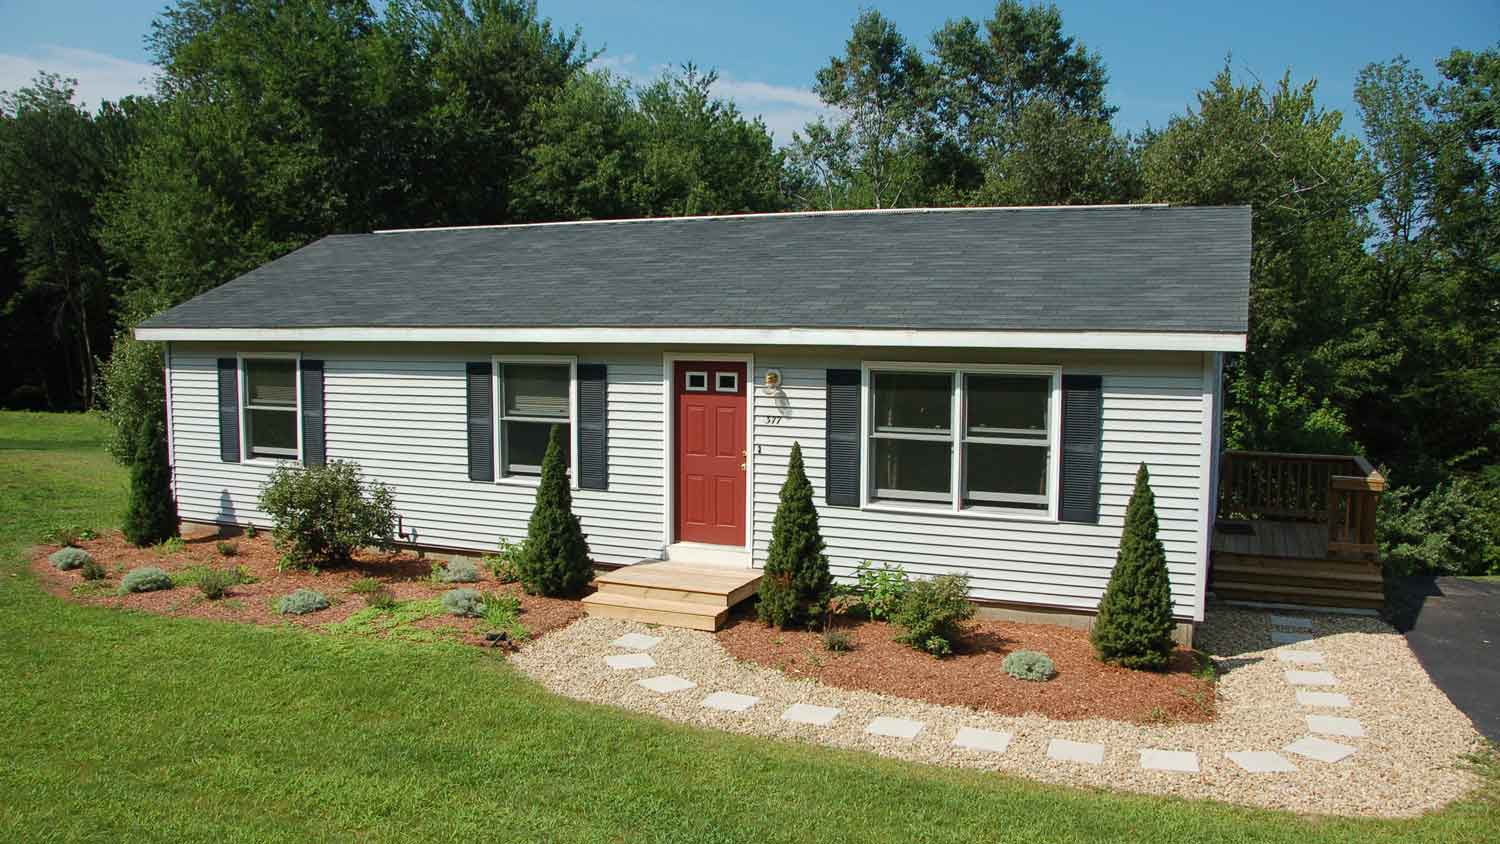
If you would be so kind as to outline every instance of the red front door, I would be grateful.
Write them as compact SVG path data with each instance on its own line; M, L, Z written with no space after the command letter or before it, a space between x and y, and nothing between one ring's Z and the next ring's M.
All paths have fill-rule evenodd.
M677 362L674 373L676 449L676 541L744 546L747 404L746 366L742 363Z

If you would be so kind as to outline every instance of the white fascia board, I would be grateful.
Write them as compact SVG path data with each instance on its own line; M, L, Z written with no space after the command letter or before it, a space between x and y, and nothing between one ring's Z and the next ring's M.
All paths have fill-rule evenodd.
M1246 334L1225 332L988 331L888 329L640 327L532 327L510 328L416 327L215 328L140 328L134 329L136 339L147 341L213 342L432 342L445 343L672 344L867 347L976 348L1240 352L1246 348Z

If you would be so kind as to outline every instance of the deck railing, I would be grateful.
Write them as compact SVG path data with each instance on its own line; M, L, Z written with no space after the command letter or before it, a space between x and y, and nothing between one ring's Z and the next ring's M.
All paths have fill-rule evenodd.
M1379 498L1386 486L1385 477L1361 456L1243 451L1225 451L1220 467L1219 518L1325 523L1328 527L1328 551L1332 554L1372 555L1376 553L1376 514Z

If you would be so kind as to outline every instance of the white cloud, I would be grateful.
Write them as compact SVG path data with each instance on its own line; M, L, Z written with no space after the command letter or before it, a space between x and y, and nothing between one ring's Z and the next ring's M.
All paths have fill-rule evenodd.
M591 60L586 68L591 71L606 70L613 74L635 77L630 68L637 63L638 57L633 53L626 53L617 56L609 55L600 55Z
M153 91L153 81L158 69L153 65L132 61L85 49L49 45L40 47L28 54L0 53L0 90L14 91L30 84L38 73L44 71L77 80L77 93L75 101L94 109L104 100L118 100L130 94L146 94Z
M721 75L713 89L714 94L730 100L745 114L762 118L778 146L785 146L791 142L793 133L802 130L806 124L820 117L833 115L833 110L824 105L815 93L808 89L778 85L752 80L741 80Z

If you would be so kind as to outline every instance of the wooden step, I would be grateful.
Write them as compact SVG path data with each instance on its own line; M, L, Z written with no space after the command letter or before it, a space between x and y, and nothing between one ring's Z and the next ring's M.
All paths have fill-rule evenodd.
M602 592L613 592L653 600L676 600L730 607L753 595L760 579L760 571L668 562L650 561L624 567L595 576L595 585Z
M622 619L669 626L709 631L716 631L728 616L729 607L682 601L659 600L616 592L599 591L585 597L582 602L590 616Z
M1381 576L1365 574L1353 575L1319 575L1296 571L1272 571L1215 565L1209 582L1228 581L1261 584L1267 586L1282 585L1300 587L1342 589L1353 591L1381 591L1383 580Z
M1384 595L1380 589L1351 589L1331 587L1316 587L1285 584L1267 584L1232 580L1216 579L1210 588L1218 598L1236 600L1249 600L1266 602L1380 609L1384 603Z
M1229 571L1275 576L1370 582L1380 582L1384 579L1380 564L1368 562L1324 560L1304 560L1285 558L1268 558L1221 554L1214 554L1213 567L1214 572Z

